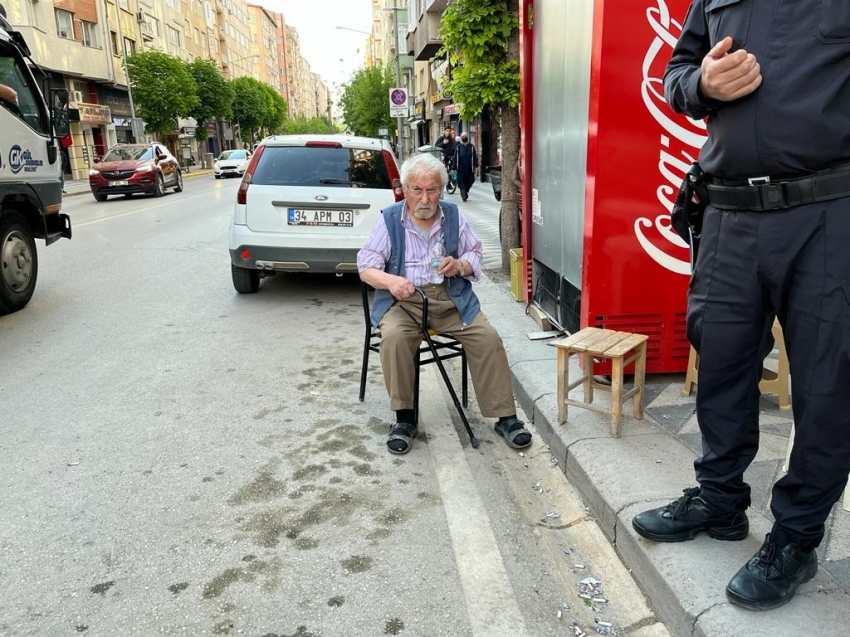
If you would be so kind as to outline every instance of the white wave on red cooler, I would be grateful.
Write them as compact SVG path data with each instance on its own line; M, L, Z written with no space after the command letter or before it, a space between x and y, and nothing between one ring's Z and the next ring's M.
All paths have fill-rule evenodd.
M691 163L695 161L706 138L706 123L675 114L664 99L663 78L665 68L682 28L681 24L671 17L667 3L663 0L656 0L656 6L647 7L646 17L655 35L648 48L643 60L641 94L644 104L658 127L658 177L660 181L656 190L660 213L653 219L642 217L635 220L634 229L638 242L650 258L666 269L679 274L690 275L691 269L687 245L671 228L669 216L679 187ZM646 235L650 231L654 240Z

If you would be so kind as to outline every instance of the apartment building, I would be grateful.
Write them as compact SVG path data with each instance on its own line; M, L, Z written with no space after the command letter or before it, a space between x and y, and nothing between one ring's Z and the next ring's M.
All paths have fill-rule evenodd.
M274 13L258 5L248 3L248 24L251 37L252 51L257 55L255 67L258 71L259 80L273 87L277 92L281 93L280 75L278 68L279 63L277 39L277 25Z
M289 56L286 33L287 26L283 14L275 13L276 31L275 36L276 40L278 73L280 90L281 94L287 101L289 117L293 117L293 109L291 100L290 81L288 71L289 61L288 63Z
M285 27L284 17L245 0L3 0L10 22L24 34L36 63L47 72L54 86L63 86L70 91L72 111L72 145L67 149L68 179L86 179L94 159L116 143L148 139L138 118L124 69L124 57L138 51L160 50L186 61L198 58L215 60L226 80L249 75L274 87L291 103L291 94L297 94L302 110L291 111L311 116L326 109L328 89L299 54L296 30ZM194 138L196 122L188 118L178 121L178 129L164 140L180 158L190 155L198 157L240 144L229 122L208 122L209 139L200 148ZM293 54L289 54L288 37L296 38ZM290 80L290 69L294 69L294 79Z

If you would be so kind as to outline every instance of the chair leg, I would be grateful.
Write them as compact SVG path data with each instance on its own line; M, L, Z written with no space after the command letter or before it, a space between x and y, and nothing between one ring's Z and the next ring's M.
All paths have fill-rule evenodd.
M468 407L468 366L466 354L465 349L461 357L462 373L462 403L464 407Z
M620 356L612 358L611 408L611 434L613 438L621 438L620 425L622 406L623 373L624 369L623 366L624 358Z
M585 380L583 385L584 393L584 402L589 404L593 402L594 392L593 384L594 380L593 365L594 367L594 359L592 355L584 352L583 356Z
M687 366L686 376L683 388L681 392L683 396L690 396L694 387L697 383L697 379L699 359L695 349L691 346Z
M557 392L558 414L558 423L562 424L566 421L567 415L567 406L566 402L567 394L567 388L569 384L569 353L565 350L559 348L557 352Z
M637 390L633 396L633 414L636 419L643 419L643 401L645 385L646 353L647 343L645 342L637 347L637 357L635 361L634 383Z
M420 367L421 369L420 353L417 351L414 362L414 392L413 396L414 400L413 411L413 416L414 424L418 426L419 406Z
M361 373L359 395L359 401L364 403L367 377L371 340L371 336L367 331L366 339L365 339Z

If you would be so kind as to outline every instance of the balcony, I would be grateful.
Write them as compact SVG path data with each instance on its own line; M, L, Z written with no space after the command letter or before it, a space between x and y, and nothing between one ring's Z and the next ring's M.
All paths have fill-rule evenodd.
M407 35L408 49L412 54L415 60L420 61L427 61L434 57L443 44L439 34L440 18L441 14L426 12L420 15L413 31Z
M437 13L441 14L449 4L449 0L426 0L425 5L425 11L429 13Z

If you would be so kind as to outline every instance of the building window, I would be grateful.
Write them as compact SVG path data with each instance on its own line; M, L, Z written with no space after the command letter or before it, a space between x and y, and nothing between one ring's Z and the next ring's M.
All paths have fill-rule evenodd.
M128 56L134 54L136 51L136 43L134 40L124 37L124 46L126 50L126 53Z
M84 21L80 21L82 40L84 46L95 48L99 48L99 42L97 36L97 24L95 23Z
M129 4L129 0L118 0L118 7L122 9L129 12L130 11Z
M165 4L169 7L174 8L175 4L174 0L164 0Z
M167 30L167 38L169 43L177 47L180 47L180 32L176 29L168 25Z
M118 43L119 41L117 32L113 31L110 31L110 36L113 56L121 56L121 50Z
M56 9L55 12L57 28L57 32L60 37L70 39L74 39L72 21L72 14L66 10Z
M23 0L23 23L27 25L33 26L37 26L36 14L35 9L33 5L35 0Z
M194 40L195 44L200 44L200 31L198 28L194 28Z

